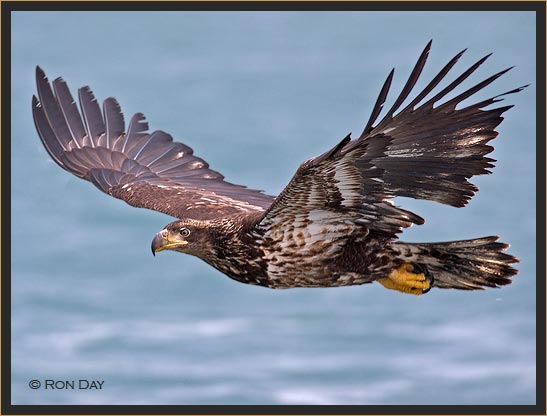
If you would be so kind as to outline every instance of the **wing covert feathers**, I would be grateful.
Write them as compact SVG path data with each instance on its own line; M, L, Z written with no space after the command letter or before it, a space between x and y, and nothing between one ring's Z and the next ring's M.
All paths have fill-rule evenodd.
M170 135L162 131L148 132L148 125L143 114L137 113L131 119L126 133L123 114L117 101L111 97L104 101L102 110L88 86L79 89L80 112L64 80L58 78L53 83L53 91L41 67L37 67L36 74L38 97L33 96L32 103L34 121L41 140L52 159L64 169L83 179L90 181L101 190L134 206L152 209L180 218L204 219L265 210L274 199L260 192L226 182L221 174L211 169L204 160L194 155L190 147L174 141Z

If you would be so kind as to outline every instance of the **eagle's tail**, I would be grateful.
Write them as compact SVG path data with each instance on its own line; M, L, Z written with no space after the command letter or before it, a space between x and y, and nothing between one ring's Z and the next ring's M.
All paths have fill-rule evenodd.
M496 241L499 237L492 236L468 240L432 243L412 243L400 242L394 243L393 248L400 252L400 259L416 265L418 270L422 269L433 281L432 287L461 289L466 290L479 290L488 287L497 287L512 283L511 277L519 272L510 265L519 262L517 258L504 252L510 245Z

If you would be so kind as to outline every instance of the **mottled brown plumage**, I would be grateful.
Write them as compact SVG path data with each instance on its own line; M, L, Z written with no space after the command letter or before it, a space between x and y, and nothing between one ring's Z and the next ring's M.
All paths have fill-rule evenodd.
M432 42L423 51L402 91L381 120L377 120L385 103L394 72L389 74L362 134L354 140L348 135L330 150L302 164L289 183L277 198L225 181L221 174L213 170L186 145L176 142L164 131L147 132L148 126L141 113L134 114L126 131L123 115L115 98L105 99L102 111L88 86L79 89L80 113L65 82L60 78L53 81L53 90L40 67L36 73L38 95L32 101L34 119L40 138L51 157L64 169L91 182L101 190L134 206L152 209L179 218L157 234L152 243L153 252L169 249L197 256L232 278L241 282L277 288L356 285L378 280L387 287L417 294L428 291L432 287L467 289L479 289L508 284L516 271L511 265L519 260L502 252L508 247L493 237L442 243L403 243L396 236L405 228L425 221L417 215L393 205L389 198L403 196L434 201L458 207L464 206L478 189L467 180L475 175L490 173L494 160L484 157L494 149L488 143L497 136L496 128L509 106L485 109L500 100L498 96L455 110L458 104L485 87L508 70L501 71L451 99L439 104L445 96L453 91L488 58L482 58L437 93L436 88L464 53L459 53L403 108L424 67ZM398 286L406 279L412 283L405 289ZM518 88L501 95L518 92Z

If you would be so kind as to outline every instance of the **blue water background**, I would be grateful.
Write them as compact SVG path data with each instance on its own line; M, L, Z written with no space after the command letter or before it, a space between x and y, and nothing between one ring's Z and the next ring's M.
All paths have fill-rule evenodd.
M535 404L535 366L535 21L533 13L512 12L16 12L12 19L12 400L16 404ZM127 119L137 110L145 113L152 129L163 129L190 146L230 181L278 194L301 162L332 147L349 132L359 135L389 69L396 67L393 90L399 92L424 45L433 37L433 49L418 88L424 86L448 60L463 48L469 48L456 69L462 71L486 53L495 53L459 91L508 66L517 66L476 97L480 100L530 82L532 86L506 101L516 106L505 114L493 157L499 160L493 174L473 179L481 189L465 210L405 199L395 201L425 217L427 224L406 230L401 238L408 241L443 241L496 234L511 245L510 252L522 259L514 283L502 289L472 292L434 290L422 297L405 296L376 284L342 288L275 291L233 282L195 257L163 252L155 258L150 254L150 238L172 219L162 214L127 206L59 168L47 155L34 128L31 112L35 65L40 64L51 79L63 75L73 90L89 83L99 99L117 96ZM33 379L75 380L86 379L105 380L103 390L31 390L27 383Z

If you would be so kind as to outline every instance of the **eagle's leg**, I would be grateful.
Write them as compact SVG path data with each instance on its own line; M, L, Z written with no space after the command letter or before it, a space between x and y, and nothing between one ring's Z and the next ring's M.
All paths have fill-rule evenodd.
M430 290L432 284L432 280L428 275L427 271L424 273L415 273L415 267L410 263L403 263L402 265L395 269L386 277L378 279L378 282L388 289L397 290L402 292L416 295L420 295L426 293Z

